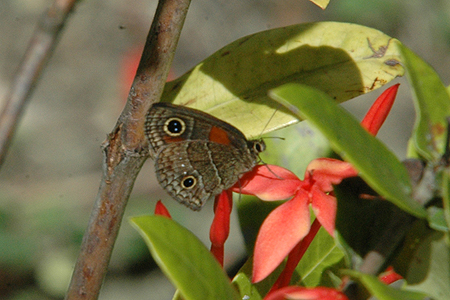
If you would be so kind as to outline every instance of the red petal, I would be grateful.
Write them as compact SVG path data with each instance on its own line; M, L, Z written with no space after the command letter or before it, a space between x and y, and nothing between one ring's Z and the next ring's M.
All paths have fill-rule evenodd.
M281 205L271 212L261 226L255 245L254 256L253 275L252 282L259 282L269 275L283 260L302 238L309 232L310 226L310 217L307 193L300 189L298 194L292 199Z
M312 223L310 230L306 236L297 244L289 254L288 257L285 268L283 270L269 292L270 293L283 287L288 286L292 278L294 271L301 259L313 240L321 226L317 219Z
M272 165L258 165L251 171L245 174L239 181L239 182L232 187L232 191L255 196L263 200L272 201L288 199L294 195L298 189L301 183L301 181L295 174L288 170L278 166Z
M218 261L223 267L224 249L224 245L227 238L228 238L229 232L230 215L232 208L232 196L231 191L224 190L220 195L216 197L215 206L215 213L213 221L210 229L211 251Z
M349 299L341 292L334 289L323 287L309 288L293 286L289 286L281 289L274 292L265 297L264 300L282 300L286 299L295 300L347 300Z
M334 159L328 158L319 158L310 162L307 168L307 172L305 178L305 182L308 176L312 176L314 183L319 186L322 191L327 192L331 192L333 188L332 187L333 184L338 184L345 178L357 176L358 172L350 163Z
M312 195L311 197L312 207L317 219L324 228L330 235L334 237L335 223L336 214L337 208L337 201L335 197L324 193L318 187L314 186L312 190Z
M382 273L378 276L380 280L384 283L388 285L399 280L403 279L403 277L397 273L395 271L392 266L391 266L387 268L385 272Z
M162 204L161 200L158 200L155 207L155 215L161 215L166 217L170 219L171 219L171 216L169 212L166 207Z
M385 90L377 99L371 107L361 123L361 125L369 131L372 135L376 135L378 131L384 122L391 109L395 99L398 90L399 84L397 84Z

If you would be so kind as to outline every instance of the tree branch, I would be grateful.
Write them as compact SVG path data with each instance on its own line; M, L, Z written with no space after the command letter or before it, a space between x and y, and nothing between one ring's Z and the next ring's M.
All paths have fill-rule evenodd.
M5 99L5 105L0 115L0 166L2 165L9 147L12 138L24 108L30 97L46 63L51 55L64 25L77 0L56 0L39 22L29 43L28 48L21 62L17 71L11 87Z
M82 299L97 299L107 268L123 215L126 204L139 171L148 154L148 147L144 132L145 116L152 103L159 101L166 81L189 5L191 0L160 0L146 43L136 76L129 94L127 103L114 129L102 146L104 156L102 181L86 232L83 239L79 256L66 297L67 300Z

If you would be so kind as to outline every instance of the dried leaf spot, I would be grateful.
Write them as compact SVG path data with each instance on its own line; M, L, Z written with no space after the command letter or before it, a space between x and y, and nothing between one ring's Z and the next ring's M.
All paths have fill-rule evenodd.
M372 58L380 58L384 57L389 46L390 42L393 39L391 38L389 39L387 44L384 46L380 46L376 51L372 44L369 38L367 38L369 48L372 50L373 54L370 56L365 58L365 59Z
M383 63L389 66L393 66L392 67L400 64L401 63L397 60L395 59L391 59L386 61Z

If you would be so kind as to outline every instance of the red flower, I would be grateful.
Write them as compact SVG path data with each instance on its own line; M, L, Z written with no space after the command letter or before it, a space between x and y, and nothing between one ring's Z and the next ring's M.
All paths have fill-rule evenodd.
M349 163L329 158L323 158L312 161L308 166L303 181L290 171L274 165L259 165L241 179L241 187L235 186L233 191L241 191L241 193L254 195L263 200L270 201L280 200L291 198L271 212L261 226L255 245L253 276L253 282L257 282L263 279L275 269L289 253L310 231L310 214L309 205L311 205L317 219L331 235L334 235L334 224L337 206L336 199L332 194L332 185L340 183L342 179L349 177L356 176L357 172Z
M239 185L235 185L231 190L245 194L254 195L263 200L270 201L290 199L272 211L261 226L256 242L254 251L253 282L257 282L268 276L283 260L291 251L295 258L290 257L286 269L292 272L306 249L309 244L299 244L310 230L310 213L309 206L310 204L317 220L327 231L330 235L334 236L335 222L337 203L332 191L332 186L339 183L346 178L356 176L358 172L349 163L329 158L321 158L313 161L309 164L303 181L290 171L277 166L259 165L250 172L244 175ZM397 84L386 90L375 102L361 123L371 134L376 134L387 116L394 101L398 86ZM287 285L292 274L281 273L279 282L274 286L275 289ZM302 249L293 249L299 245L306 248Z
M288 261L285 268L265 300L288 299L321 299L325 300L338 299L348 299L340 292L332 289L322 288L283 287L288 285L293 272L299 261L314 237L321 225L334 237L336 211L337 205L332 186L338 184L345 178L356 176L358 172L349 163L329 158L322 158L311 161L306 170L304 180L300 180L297 176L288 170L275 165L259 165L243 176L238 184L216 197L215 208L215 217L210 231L211 251L223 266L224 244L228 236L229 230L229 217L232 205L231 191L253 195L263 200L270 201L290 199L270 213L262 225L255 244L253 275L252 281L257 282L263 279L273 271L289 253ZM376 134L390 111L398 88L398 84L386 90L376 101L367 114L361 124L372 134ZM310 226L310 204L316 217L314 223Z
M349 300L343 293L338 291L334 289L324 287L308 288L295 286L291 286L280 289L264 298L264 300L282 300L286 299L293 300L299 299L297 300Z

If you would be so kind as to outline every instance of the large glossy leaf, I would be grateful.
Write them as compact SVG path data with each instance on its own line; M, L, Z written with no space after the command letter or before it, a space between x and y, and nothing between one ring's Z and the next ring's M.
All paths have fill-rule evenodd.
M131 222L143 237L147 244L154 259L162 270L180 292L185 300L200 300L221 299L226 300L239 298L226 275L217 262L202 243L189 231L172 220L161 216L144 216L131 218Z
M296 115L307 119L320 130L330 140L338 154L351 163L360 171L363 178L373 189L393 203L406 211L419 217L426 217L426 211L410 197L411 187L407 171L394 154L387 149L385 145L371 135L359 125L358 121L336 103L326 94L316 89L307 86L296 84L287 84L271 91L271 96L291 109Z
M209 57L180 78L166 84L162 98L162 101L198 108L234 125L250 138L298 121L289 111L282 109L267 96L269 90L285 83L294 82L305 84L322 90L339 103L378 88L405 72L399 63L398 41L377 30L359 25L333 22L322 22L296 25L260 32L240 39L226 46Z
M416 152L424 158L435 162L439 160L444 151L447 127L446 119L450 114L450 97L445 86L443 84L433 68L410 50L404 46L400 46L402 54L402 60L407 71L407 78L412 87L416 112L416 120L412 138L412 144L414 148L409 150L410 154Z
M427 295L423 293L396 289L385 284L380 281L374 276L368 275L356 271L346 270L342 274L348 275L358 280L365 286L367 290L379 300L423 300L427 299Z

